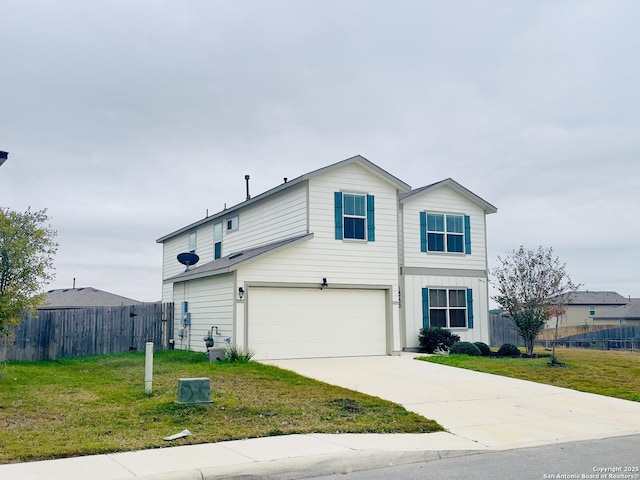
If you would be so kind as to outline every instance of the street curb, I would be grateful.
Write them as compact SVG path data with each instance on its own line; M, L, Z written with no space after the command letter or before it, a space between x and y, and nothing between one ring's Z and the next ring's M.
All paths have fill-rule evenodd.
M490 450L396 451L369 451L350 452L339 455L333 454L291 458L267 461L258 461L246 464L194 469L137 477L141 480L296 480L325 475L342 474L407 464L432 461L491 452Z

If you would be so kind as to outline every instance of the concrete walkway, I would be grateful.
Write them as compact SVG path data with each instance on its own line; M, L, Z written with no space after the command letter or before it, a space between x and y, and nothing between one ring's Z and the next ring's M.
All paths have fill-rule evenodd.
M348 434L338 435L316 434L273 437L56 460L6 465L0 465L0 480L114 480L149 479L172 480L253 478L304 478L310 474L343 472L495 450L634 434L640 433L640 403L621 400L413 360L412 354L396 357L367 357L276 361L266 362L307 376L393 401L442 424L449 431L429 434Z

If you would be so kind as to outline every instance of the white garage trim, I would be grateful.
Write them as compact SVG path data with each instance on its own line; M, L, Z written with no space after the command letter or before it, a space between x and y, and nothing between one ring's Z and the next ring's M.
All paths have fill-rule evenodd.
M281 285L250 286L246 288L245 333L245 348L254 351L256 359L333 357L342 356L385 355L391 351L391 287L368 288L361 286L331 286L322 290L316 285Z

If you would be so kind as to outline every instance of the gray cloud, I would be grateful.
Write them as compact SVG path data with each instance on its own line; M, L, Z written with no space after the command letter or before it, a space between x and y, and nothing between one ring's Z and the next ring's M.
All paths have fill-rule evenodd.
M244 199L244 174L250 174L253 194L306 172L359 153L416 187L451 176L498 207L500 212L488 219L490 259L521 244L553 246L577 281L593 289L617 290L624 295L640 296L640 281L635 273L639 255L638 181L640 64L634 60L640 43L635 24L640 7L631 1L485 2L255 1L22 2L10 0L1 5L0 60L4 70L0 82L0 148L10 151L10 160L0 169L0 203L11 208L47 208L59 233L58 285L69 286L71 280L148 301L160 298L161 248L155 238Z

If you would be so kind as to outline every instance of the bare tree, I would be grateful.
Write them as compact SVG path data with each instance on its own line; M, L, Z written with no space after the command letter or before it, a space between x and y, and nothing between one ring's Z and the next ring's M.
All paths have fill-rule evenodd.
M554 257L552 248L545 249L541 246L535 251L529 250L520 245L520 249L510 251L506 257L497 257L499 265L491 271L491 282L500 293L492 298L505 310L508 311L516 329L525 341L527 353L532 356L535 338L542 329L549 318L551 312L550 307L557 304L560 296L577 290L578 286L573 283L566 272L566 265L560 263L558 257Z

